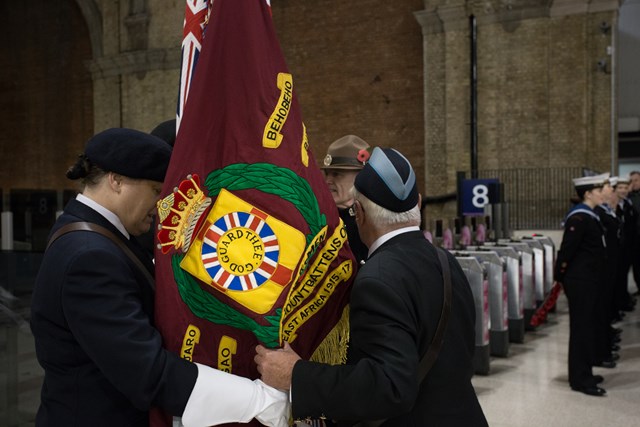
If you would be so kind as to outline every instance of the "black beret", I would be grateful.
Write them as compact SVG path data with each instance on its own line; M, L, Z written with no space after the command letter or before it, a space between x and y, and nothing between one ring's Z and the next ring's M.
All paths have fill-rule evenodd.
M394 212L407 212L417 205L419 197L415 174L409 161L398 151L390 148L382 148L375 147L369 160L362 170L358 174L355 179L354 185L358 192L362 194L370 200L380 206Z
M157 137L140 131L124 128L112 128L101 132L93 136L87 143L85 147L85 155L89 161L107 172L114 172L127 177L137 179L145 179L160 182L164 180L169 163L172 149L168 143Z
M162 122L155 127L150 133L150 134L160 138L169 144L173 147L175 143L176 137L176 119L171 119Z

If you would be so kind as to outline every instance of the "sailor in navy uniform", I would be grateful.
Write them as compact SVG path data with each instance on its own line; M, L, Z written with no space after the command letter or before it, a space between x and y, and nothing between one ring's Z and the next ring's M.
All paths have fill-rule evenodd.
M618 200L614 187L617 185L618 177L610 177L603 187L603 202L594 208L605 230L606 254L607 254L606 271L600 289L596 314L598 322L595 360L598 365L614 365L619 356L615 351L619 350L619 346L613 344L615 333L611 325L614 321L616 313L614 302L614 294L617 283L617 270L620 246L621 223L613 207L617 206Z
M622 319L624 311L631 311L634 307L634 301L628 291L628 275L632 262L637 235L638 214L629 196L630 188L630 176L619 176L616 188L619 200L616 212L622 222L621 245L618 269L618 276L614 299L617 309L620 312L618 320Z
M564 220L564 234L557 258L554 275L555 280L562 284L569 303L570 326L568 372L571 389L593 396L603 396L607 392L597 385L603 378L593 376L592 367L595 362L596 336L596 316L594 316L598 301L598 292L605 271L606 253L605 230L593 209L603 202L602 190L606 179L602 176L574 178L573 183L581 202L571 209Z

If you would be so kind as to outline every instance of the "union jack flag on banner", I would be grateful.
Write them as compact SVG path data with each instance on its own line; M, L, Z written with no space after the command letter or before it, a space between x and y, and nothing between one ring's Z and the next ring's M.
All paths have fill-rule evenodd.
M158 209L160 225L156 255L156 324L168 349L189 360L253 379L259 377L253 358L258 342L274 349L287 341L302 358L331 363L342 363L346 358L346 340L348 336L348 297L356 267L338 211L310 149L296 94L295 80L288 70L274 29L269 2L262 0L215 0L208 5L206 29L201 44L196 73L192 72L188 95ZM170 425L171 418L156 411L152 417L153 426Z
M185 17L183 27L183 38L181 52L181 64L180 83L177 107L176 120L176 130L178 130L180 125L181 120L188 95L190 86L202 46L203 37L210 13L213 0L186 0Z

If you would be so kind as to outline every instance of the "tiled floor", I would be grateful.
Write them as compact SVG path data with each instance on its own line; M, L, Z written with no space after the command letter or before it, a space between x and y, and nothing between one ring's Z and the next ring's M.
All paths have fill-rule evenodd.
M474 377L473 382L490 427L526 427L530 426L559 427L623 427L640 426L640 315L637 310L629 314L616 326L623 328L620 356L617 367L613 369L594 368L594 374L601 374L605 379L601 386L608 391L605 397L593 397L569 389L567 367L569 318L566 298L561 294L555 313L550 314L547 323L541 326L534 332L527 332L524 344L511 344L509 358L492 358L490 375Z
M621 358L616 369L597 368L595 373L603 375L606 379L602 385L608 392L606 397L592 397L569 390L567 379L568 312L565 297L561 296L555 313L550 314L548 321L534 332L527 332L524 344L511 344L508 358L492 358L489 376L475 376L473 382L490 425L494 427L561 427L618 426L623 427L640 426L640 310L628 314L618 326L623 328ZM0 323L0 427L33 427L42 375L42 371L35 359L32 338L27 328L21 329Z

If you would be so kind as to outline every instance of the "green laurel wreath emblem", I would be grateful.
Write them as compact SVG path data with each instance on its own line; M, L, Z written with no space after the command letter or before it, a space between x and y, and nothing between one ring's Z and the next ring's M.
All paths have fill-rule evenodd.
M326 224L326 217L320 211L317 199L307 181L289 169L266 163L257 163L251 164L239 163L211 172L204 181L211 197L217 196L223 188L231 191L236 190L254 189L281 197L294 205L308 224L310 231L306 236L307 246L313 238ZM276 309L274 315L264 317L269 326L261 325L253 319L225 304L201 288L195 278L180 267L184 255L177 254L172 257L172 267L180 295L194 315L214 323L227 325L252 332L259 341L272 348L279 346L279 336L281 309Z

